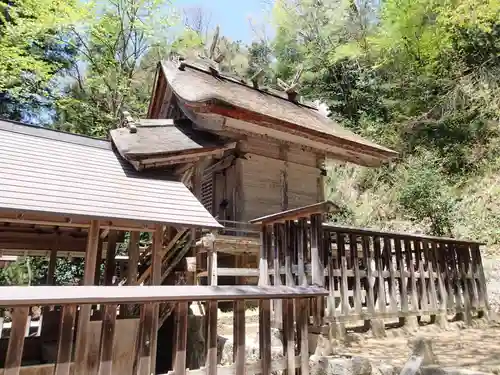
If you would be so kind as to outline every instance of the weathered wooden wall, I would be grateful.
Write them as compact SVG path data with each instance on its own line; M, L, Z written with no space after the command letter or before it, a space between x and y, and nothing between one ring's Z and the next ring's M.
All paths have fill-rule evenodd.
M241 143L241 149L245 153L245 159L241 159L241 177L242 201L237 203L242 205L240 221L246 221L258 217L293 208L300 207L318 202L323 200L323 187L320 182L321 174L319 167L322 160L317 154L309 150L293 145L285 145L265 139L249 138Z

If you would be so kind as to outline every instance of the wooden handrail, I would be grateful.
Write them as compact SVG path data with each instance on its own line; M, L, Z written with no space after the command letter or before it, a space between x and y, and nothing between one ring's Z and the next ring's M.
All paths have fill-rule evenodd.
M481 245L485 245L485 243L470 240L453 238L432 236L421 234L406 233L385 231L379 231L375 229L354 227L350 226L345 226L328 223L323 223L323 230L330 232L336 232L348 234L365 235L371 236L388 237L403 239L412 239L432 241L444 243L470 244Z
M277 286L210 286L170 285L168 286L41 286L22 287L14 286L0 287L0 306L17 307L21 306L44 305L91 304L147 303L169 301L214 301L256 299L306 298L320 296L328 296L328 290L314 286L303 287Z
M307 217L311 215L316 214L331 212L335 210L339 210L339 207L331 201L325 201L318 203L298 208L288 210L269 215L268 215L248 221L250 222L248 223L255 224L267 225L281 222L295 220L299 218Z

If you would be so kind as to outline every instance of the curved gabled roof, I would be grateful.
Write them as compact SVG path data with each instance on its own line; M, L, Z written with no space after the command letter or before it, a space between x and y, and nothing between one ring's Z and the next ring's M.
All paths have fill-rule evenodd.
M253 87L236 78L222 74L213 75L204 63L183 63L183 70L171 62L161 63L159 74L165 78L168 84L181 103L192 108L235 118L261 126L277 129L282 132L293 134L348 151L353 156L346 160L365 165L377 165L384 161L398 156L396 152L365 139L324 116L315 108L289 100L278 93L260 90ZM150 106L150 113L155 104L156 96L163 97L158 91L158 83ZM251 125L247 129L251 133Z

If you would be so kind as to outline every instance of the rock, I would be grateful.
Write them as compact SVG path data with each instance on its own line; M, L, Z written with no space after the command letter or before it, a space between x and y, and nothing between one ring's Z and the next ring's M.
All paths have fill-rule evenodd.
M433 365L438 364L437 358L432 349L432 341L430 338L416 337L408 340L408 344L412 351L412 355L417 356L423 356L422 365Z
M218 341L218 362L222 365L228 365L233 364L233 350L234 344L232 338L228 338L219 336ZM259 360L259 337L258 336L251 336L246 338L245 357L246 362L254 362ZM276 359L283 358L283 353L282 340L280 331L276 329L271 329L271 358Z
M391 365L383 363L373 369L373 373L379 375L398 375L399 373L398 369Z
M310 357L309 365L310 369L310 375L372 375L372 367L369 360L361 357L344 358L328 356L318 356L314 355Z
M371 330L373 337L379 338L383 338L386 337L385 326L385 324L383 320L377 319L372 319L371 322Z
M329 337L324 336L326 335L321 334L317 334L313 336L315 338L316 342L314 353L315 356L322 357L329 356L333 354L333 350L332 343Z
M404 326L407 331L410 332L415 332L418 330L419 326L418 320L416 316L409 316L405 318L405 322Z

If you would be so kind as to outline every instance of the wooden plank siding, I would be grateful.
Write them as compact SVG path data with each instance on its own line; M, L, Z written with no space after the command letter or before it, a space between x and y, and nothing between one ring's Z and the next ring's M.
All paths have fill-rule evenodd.
M243 196L241 212L241 221L247 221L252 219L281 211L285 209L297 208L318 202L317 185L317 179L321 171L315 167L298 164L291 162L254 154L246 154L246 159L242 160L241 174ZM294 153L287 149L285 157L290 158Z

